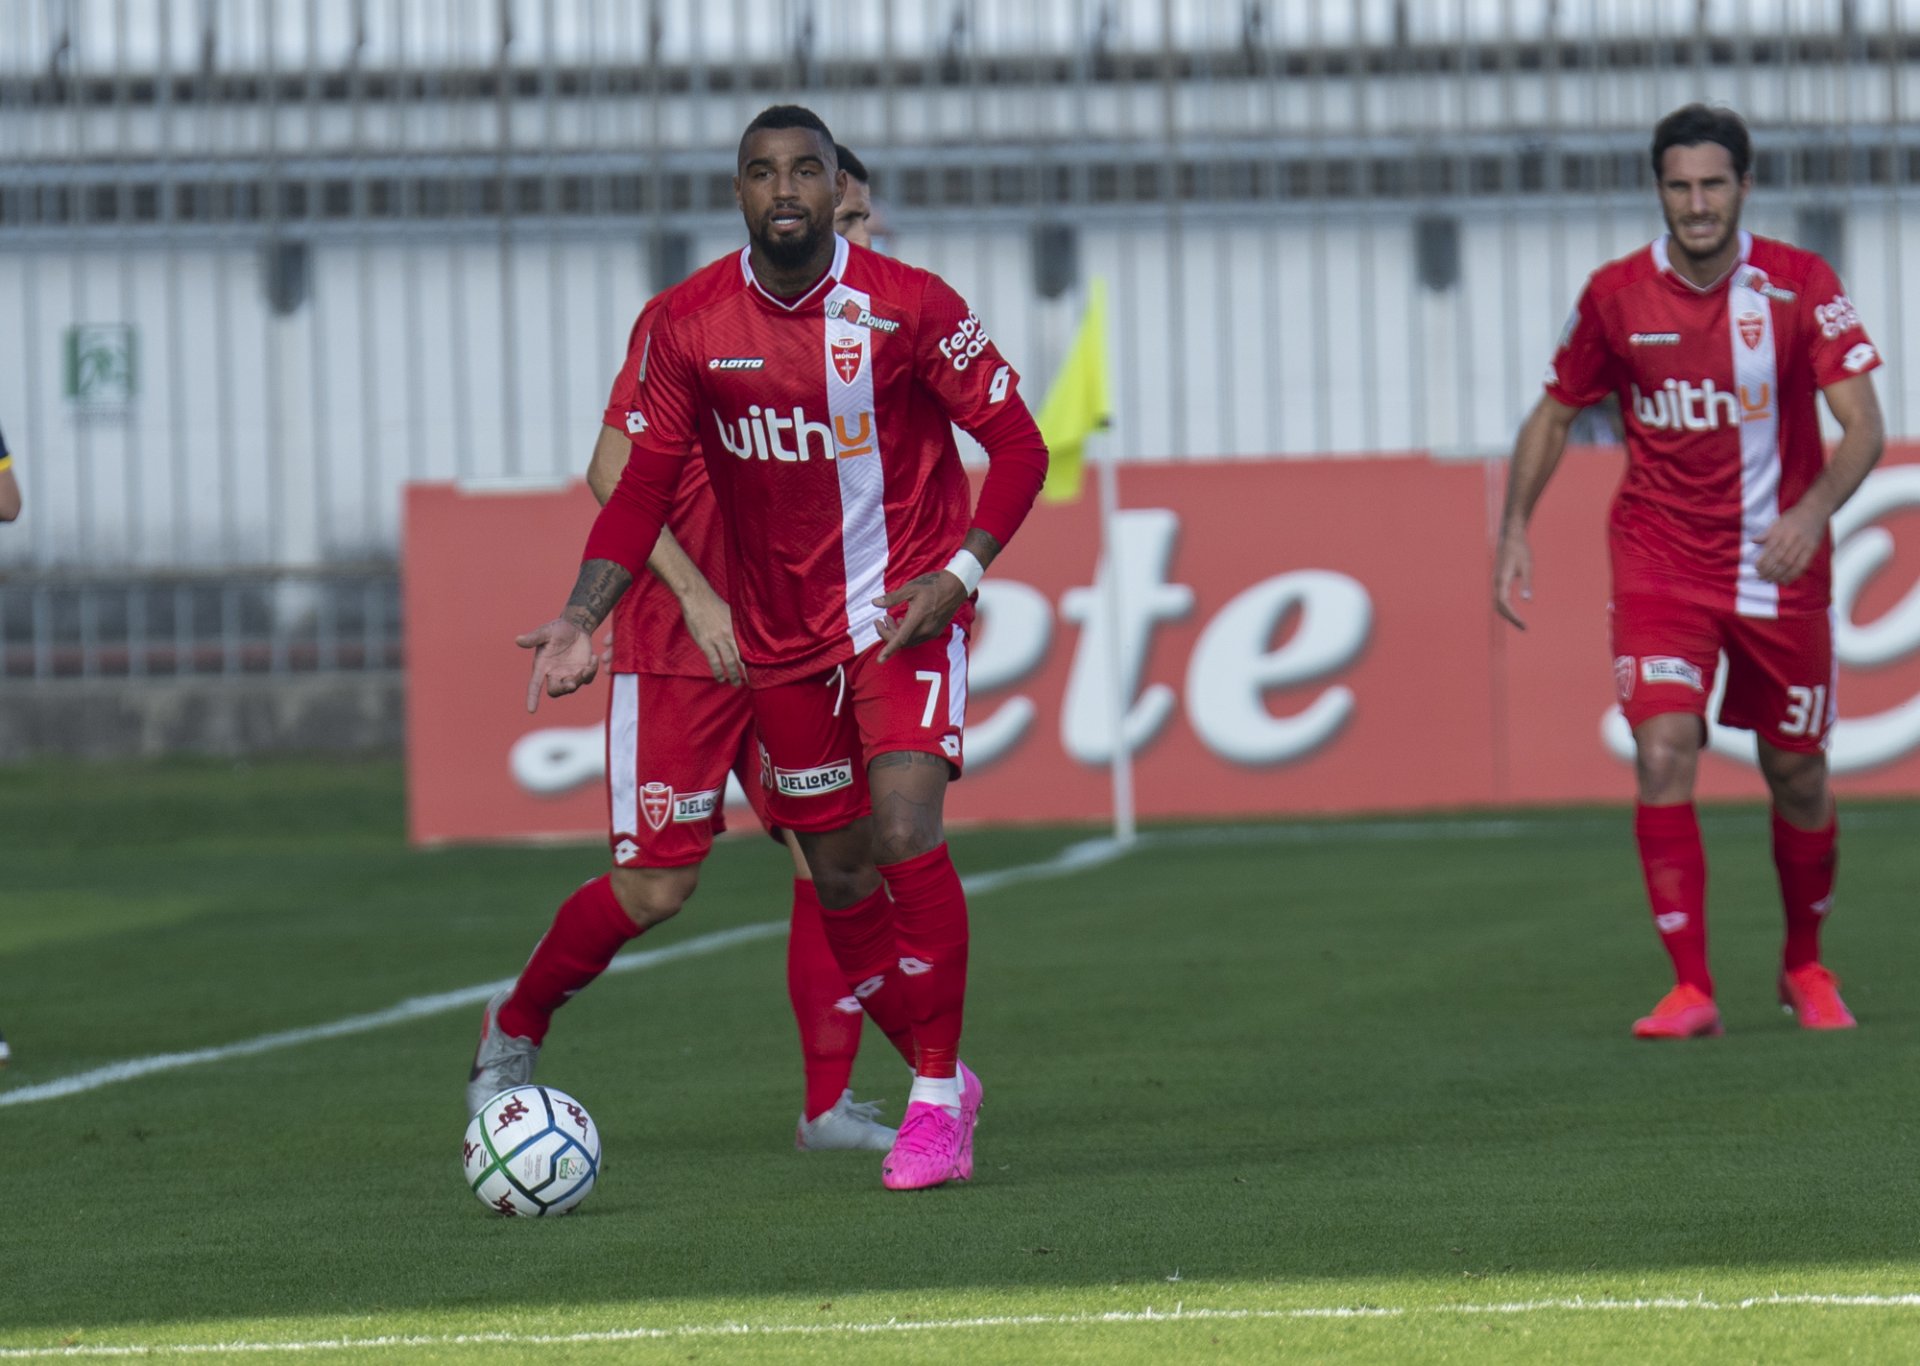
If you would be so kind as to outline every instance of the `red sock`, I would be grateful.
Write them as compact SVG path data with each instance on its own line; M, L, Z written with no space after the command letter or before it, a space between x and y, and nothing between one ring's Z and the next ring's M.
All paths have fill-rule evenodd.
M1665 948L1671 958L1678 984L1695 986L1710 996L1714 990L1707 964L1705 912L1706 862L1694 805L1690 802L1663 806L1636 805L1635 829L1651 911Z
M822 907L821 924L845 983L911 1068L915 1062L912 1016L897 963L894 920L895 910L884 882L866 898L852 906L838 910Z
M849 993L822 925L822 910L812 881L795 879L787 960L788 993L800 1035L805 1074L804 1118L814 1119L837 1103L848 1086L860 1040L863 1012L859 1001Z
M619 903L605 874L581 886L560 907L552 924L535 949L497 1018L504 1032L542 1043L553 1012L602 973L621 946L641 933Z
M899 965L906 982L919 1061L916 1071L921 1076L938 1078L955 1076L966 988L969 939L967 904L945 842L927 853L880 869L895 902Z
M1786 930L1783 966L1788 971L1819 960L1819 932L1831 905L1837 860L1837 814L1820 830L1806 831L1788 824L1776 810L1772 818L1772 847L1785 910Z

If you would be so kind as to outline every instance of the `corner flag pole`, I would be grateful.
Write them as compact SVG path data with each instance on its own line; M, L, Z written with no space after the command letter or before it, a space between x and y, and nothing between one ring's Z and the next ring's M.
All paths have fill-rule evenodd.
M1108 673L1108 701L1111 729L1111 778L1114 841L1124 846L1136 840L1135 806L1130 746L1126 732L1125 716L1124 651L1121 639L1122 614L1121 581L1117 527L1119 507L1117 456L1112 441L1102 441L1097 461L1102 573L1100 609L1105 617L1105 633L1109 644Z
M1035 419L1050 451L1049 469L1040 497L1047 502L1075 501L1081 495L1089 439L1109 425L1111 409L1107 377L1106 281L1097 275L1088 281L1083 313L1075 337ZM1130 752L1127 748L1124 721L1126 703L1120 630L1123 622L1117 530L1118 508L1117 456L1110 445L1092 462L1098 467L1101 575L1096 625L1104 629L1109 645L1108 670L1114 838L1121 845L1135 839L1135 814Z

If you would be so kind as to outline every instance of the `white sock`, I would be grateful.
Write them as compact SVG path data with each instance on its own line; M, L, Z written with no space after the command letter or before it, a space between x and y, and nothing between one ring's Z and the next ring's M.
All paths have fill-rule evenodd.
M959 1080L957 1074L951 1077L937 1078L915 1075L909 1098L909 1103L927 1103L939 1105L957 1118L960 1110Z

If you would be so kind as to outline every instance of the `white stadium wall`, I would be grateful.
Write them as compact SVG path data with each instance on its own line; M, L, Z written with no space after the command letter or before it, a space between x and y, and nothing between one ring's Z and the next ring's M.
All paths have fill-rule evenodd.
M0 541L0 566L294 565L389 556L396 550L399 488L412 479L547 480L582 470L631 319L650 292L641 245L607 238L508 242L465 234L445 241L324 242L312 248L308 298L284 318L267 305L262 250L255 244L0 251L0 316L18 320L19 363L0 369L0 422L17 451L36 514ZM1410 221L1332 217L1262 226L1239 223L1093 225L1081 237L1081 277L1104 276L1111 288L1114 429L1106 439L1125 460L1423 450L1471 455L1503 449L1533 396L1554 339L1587 269L1646 240L1658 224L1650 208L1577 217L1529 212L1464 219L1458 284L1438 292L1417 281ZM1078 291L1049 302L1035 294L1027 229L908 223L892 235L890 250L944 274L972 301L1038 402L1078 319ZM1920 217L1874 201L1850 207L1846 253L1849 290L1893 363L1879 379L1895 435L1914 436L1920 399L1902 325L1919 308ZM65 395L64 338L74 324L127 323L136 339L136 395L125 407L89 412ZM734 247L740 235L720 226L695 242L696 261ZM1769 213L1763 193L1751 216L1755 230L1792 233L1792 214Z
M398 549L398 492L407 479L551 479L580 470L631 318L672 264L694 265L742 240L724 185L738 128L768 102L812 103L873 166L895 253L943 273L972 300L1038 400L1070 338L1086 279L1109 281L1115 423L1104 445L1127 461L1395 451L1478 454L1506 447L1584 274L1658 230L1643 152L1652 120L1687 99L1727 100L1752 118L1762 159L1753 228L1836 241L1853 298L1892 362L1880 378L1894 435L1920 436L1920 392L1902 331L1920 296L1920 0L1674 4L1476 0L1444 5L1308 0L931 5L912 0L710 4L710 0L234 0L165 6L70 0L18 6L20 22L0 26L0 143L18 154L0 178L0 407L33 512L0 539L0 571L39 584L91 572L390 563ZM130 391L75 393L68 358L77 336L133 363ZM1048 299L1036 288L1035 237L1043 228L1073 240L1073 287Z

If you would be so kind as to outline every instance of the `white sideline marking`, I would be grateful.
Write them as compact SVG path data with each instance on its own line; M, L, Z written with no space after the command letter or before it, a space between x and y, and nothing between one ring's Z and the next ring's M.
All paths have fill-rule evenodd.
M867 1335L974 1329L1122 1325L1192 1321L1237 1321L1391 1319L1419 1315L1472 1317L1562 1311L1699 1311L1730 1312L1772 1307L1812 1306L1835 1308L1920 1308L1920 1294L1878 1295L1779 1294L1717 1302L1702 1298L1588 1299L1582 1297L1498 1303L1400 1307L1367 1305L1261 1309L1172 1308L1094 1313L1039 1314L816 1324L699 1324L546 1334L498 1332L439 1335L399 1335L278 1342L245 1342L0 1348L0 1359L261 1353L478 1345L577 1345L649 1340L725 1337Z
M510 978L433 995L410 998L388 1008L317 1025L275 1032L226 1045L124 1060L44 1083L0 1091L0 1107L61 1098L158 1073L264 1053L326 1039L358 1034L480 1004L515 980ZM1083 840L1040 862L992 870L961 880L968 894L981 895L1015 883L1080 871L1111 860L1124 851L1110 839ZM671 946L622 954L607 967L607 974L643 970L786 933L787 920L757 923L704 935Z

